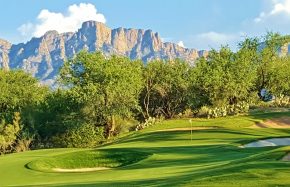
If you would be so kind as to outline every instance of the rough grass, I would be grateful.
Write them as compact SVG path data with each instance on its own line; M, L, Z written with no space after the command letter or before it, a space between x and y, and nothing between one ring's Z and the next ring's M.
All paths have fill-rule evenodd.
M247 116L230 117L210 120L200 119L193 119L192 127L214 126L220 128L193 131L192 142L191 139L191 134L189 130L179 131L156 131L162 129L185 128L190 127L189 121L186 119L164 121L163 124L137 132L132 133L115 142L94 150L72 149L62 149L40 150L8 155L0 157L0 186L120 186L155 186L258 186L290 186L290 162L284 162L280 159L290 151L290 147L240 148L238 146L245 143L271 137L290 137L290 129L255 129L247 128L260 121L275 118L286 116L290 116L289 112L282 113L257 113ZM25 164L40 160L45 160L51 158L60 158L65 157L70 154L74 154L80 151L99 151L104 149L114 152L131 151L133 157L137 153L147 153L153 155L144 160L110 170L99 171L84 173L48 173L32 170L25 168ZM127 156L121 155L126 160Z

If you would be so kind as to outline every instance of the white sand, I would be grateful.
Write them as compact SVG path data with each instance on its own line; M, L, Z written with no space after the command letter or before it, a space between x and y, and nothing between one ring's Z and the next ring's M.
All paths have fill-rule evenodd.
M248 148L251 147L261 147L278 146L290 146L290 138L271 138L273 139L269 139L261 140L247 144L242 147Z
M96 167L94 168L82 168L70 169L54 168L53 171L58 172L89 172L94 171L107 170L112 168L102 167Z
M290 117L280 117L282 118L277 118L269 120L266 120L262 122L256 124L250 127L251 128L290 128Z

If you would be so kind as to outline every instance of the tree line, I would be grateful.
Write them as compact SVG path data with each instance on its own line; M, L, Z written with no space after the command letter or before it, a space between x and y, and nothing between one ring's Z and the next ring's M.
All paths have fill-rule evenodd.
M83 51L76 55L73 59L66 61L60 72L59 81L60 89L53 90L41 85L36 79L21 71L16 70L8 71L0 70L0 154L18 151L22 151L32 148L69 147L93 147L113 138L119 134L133 130L141 123L149 119L185 117L216 117L246 113L250 107L264 105L267 101L269 105L282 106L289 106L290 84L290 60L288 55L283 55L283 45L290 42L289 38L273 33L269 33L265 37L257 38L247 38L239 44L238 50L235 52L225 45L218 50L211 49L206 58L200 58L192 65L181 60L155 60L145 64L138 60L131 60L127 58L118 56L106 57L99 52L91 53Z

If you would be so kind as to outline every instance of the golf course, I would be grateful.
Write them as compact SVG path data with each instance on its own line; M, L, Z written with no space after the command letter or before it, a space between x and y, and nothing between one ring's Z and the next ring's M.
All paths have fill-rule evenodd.
M190 119L186 119L166 120L155 126L135 132L131 132L113 142L94 149L46 149L5 155L0 157L0 186L289 186L290 163L283 159L290 151L290 146L277 146L244 148L243 145L252 142L269 138L290 137L290 131L287 122L290 118L290 111L283 112L255 113L245 116L239 116L211 119Z
M230 1L226 0L164 1L148 0L138 1L122 0L118 1L82 0L61 1L3 0L0 7L1 22L0 37L0 187L173 187L290 187L290 34L288 25L290 21L290 0Z

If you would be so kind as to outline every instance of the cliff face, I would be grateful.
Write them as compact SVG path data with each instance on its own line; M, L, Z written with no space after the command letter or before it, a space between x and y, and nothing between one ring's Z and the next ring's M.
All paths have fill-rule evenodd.
M132 29L116 28L118 29L111 29L102 23L91 21L83 23L81 28L76 33L64 33L60 34L55 31L50 31L40 38L33 38L28 42L24 44L11 45L8 41L0 40L0 67L7 69L12 68L22 69L38 78L46 84L52 84L58 74L60 68L65 60L71 58L81 50L87 49L90 52L97 51L101 51L106 55L111 55L113 54L126 56L132 59L142 59L145 63L154 59L171 59L180 58L192 63L198 58L207 55L207 51L199 51L192 49L183 48L173 43L163 43L158 33L155 33L150 30Z
M279 51L282 56L285 56L290 53L290 43L286 43L288 44L283 45L280 50L281 51Z
M0 68L2 68L6 70L9 70L9 53L11 46L11 45L8 41L2 40L0 38Z
M195 50L182 48L176 44L170 43L163 43L160 38L158 34L151 31L152 30L130 29L118 28L112 30L102 23L94 22L85 22L80 30L72 35L72 36L66 43L67 57L71 57L82 49L86 49L89 51L102 51L104 54L109 55L114 54L127 56L132 59L140 59L146 62L155 59L170 59L181 58L185 60L192 61L196 60L199 56L199 52Z

